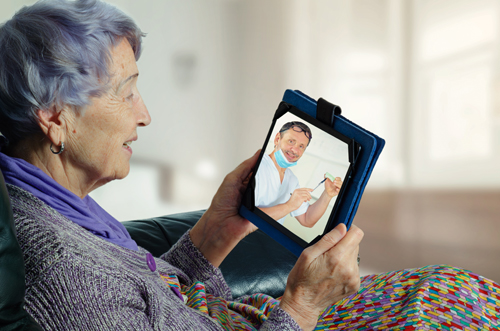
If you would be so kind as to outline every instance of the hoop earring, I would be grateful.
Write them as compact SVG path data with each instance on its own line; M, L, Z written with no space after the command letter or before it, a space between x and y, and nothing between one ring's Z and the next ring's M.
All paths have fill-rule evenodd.
M64 147L64 142L61 142L61 147L59 151L54 151L53 149L53 145L51 142L50 148L51 152L56 155L57 155L61 154L64 150L65 146Z

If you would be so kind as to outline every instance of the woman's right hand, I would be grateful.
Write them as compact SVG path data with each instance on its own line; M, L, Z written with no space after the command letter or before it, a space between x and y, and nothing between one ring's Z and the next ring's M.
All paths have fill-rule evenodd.
M340 224L324 236L320 241L304 250L289 275L285 292L281 300L280 307L289 313L303 330L314 330L321 312L329 306L358 291L360 285L359 268L357 264L357 257L360 243L363 237L363 231L353 224L348 233L344 224Z

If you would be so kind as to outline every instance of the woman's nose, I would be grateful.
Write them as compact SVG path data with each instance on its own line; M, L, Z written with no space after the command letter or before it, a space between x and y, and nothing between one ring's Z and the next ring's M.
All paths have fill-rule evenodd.
M136 109L138 116L138 126L146 126L150 124L151 122L151 118L148 110L141 97L137 105L137 109Z

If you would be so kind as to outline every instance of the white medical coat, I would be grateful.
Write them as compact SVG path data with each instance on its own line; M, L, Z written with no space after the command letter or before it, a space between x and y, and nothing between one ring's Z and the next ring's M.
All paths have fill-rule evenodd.
M280 181L280 175L273 161L269 155L265 154L264 155L256 175L255 198L255 206L263 208L270 207L285 203L290 199L291 195L295 189L300 188L298 179L288 167L286 170L284 176L283 182ZM304 214L307 210L309 206L309 202L304 202L297 210L290 212L291 216L295 217ZM285 215L282 219L276 220L282 225L286 217Z

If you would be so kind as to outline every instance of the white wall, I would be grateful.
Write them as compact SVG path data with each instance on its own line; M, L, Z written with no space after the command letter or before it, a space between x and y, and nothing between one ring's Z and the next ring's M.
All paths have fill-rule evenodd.
M493 0L461 1L442 0L440 1L415 1L412 8L414 20L412 28L411 91L411 128L409 148L411 152L409 166L410 182L414 187L489 188L500 188L500 104L494 104L500 94L498 65L500 61L498 50L500 33L499 1Z
M402 188L500 188L500 175L496 175L500 164L500 112L495 97L498 92L499 0L194 0L110 0L133 17L148 35L144 41L144 51L139 63L140 74L139 87L153 119L150 127L139 130L139 141L135 142L132 169L138 168L139 178L105 186L95 196L116 215L127 217L130 213L112 203L117 200L138 202L130 208L140 215L206 207L224 175L262 146L271 118L286 88L299 89L315 98L322 97L341 106L345 116L386 139L386 146L367 189ZM21 4L33 1L2 1L0 5L0 21L10 17ZM143 198L147 190L163 193L153 208ZM137 187L137 182L148 174L153 187ZM150 171L143 170L148 161Z

